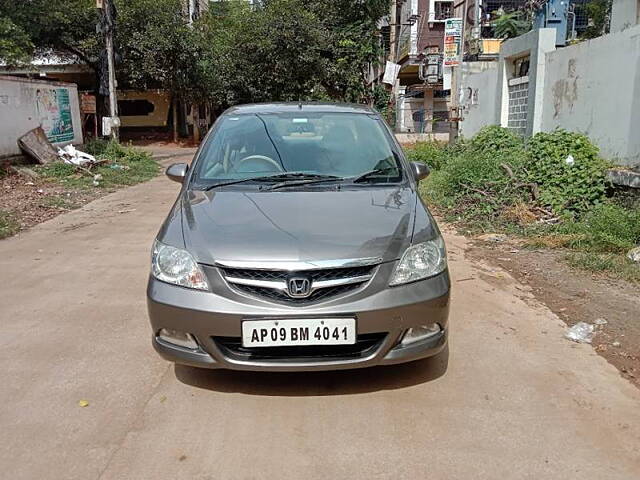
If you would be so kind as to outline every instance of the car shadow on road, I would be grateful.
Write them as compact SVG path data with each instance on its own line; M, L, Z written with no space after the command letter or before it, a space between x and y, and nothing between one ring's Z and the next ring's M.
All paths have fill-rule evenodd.
M326 396L355 394L404 388L432 381L444 375L448 366L449 351L448 347L435 357L404 364L389 366L347 370L311 372L256 372L200 369L181 365L175 365L175 375L180 382L194 387L221 392L268 396Z

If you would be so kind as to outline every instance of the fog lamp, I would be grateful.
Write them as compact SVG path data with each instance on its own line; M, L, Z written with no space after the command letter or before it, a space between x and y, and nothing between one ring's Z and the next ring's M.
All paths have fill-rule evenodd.
M163 328L159 331L157 337L161 340L166 343L193 350L199 349L199 346L195 339L191 334L175 330Z
M439 334L442 330L438 323L432 323L434 324L424 325L418 326L407 329L400 343L403 347L414 343L420 341L424 340Z

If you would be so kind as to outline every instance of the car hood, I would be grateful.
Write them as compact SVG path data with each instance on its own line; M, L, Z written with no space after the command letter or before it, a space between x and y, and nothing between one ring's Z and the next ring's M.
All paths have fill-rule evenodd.
M385 187L364 187L295 191L253 191L226 189L207 192L199 191L185 191L181 197L182 225L185 245L199 263L210 264L217 262L310 262L326 260L340 260L379 257L384 261L398 259L411 240L416 202L416 194L411 188L403 186Z

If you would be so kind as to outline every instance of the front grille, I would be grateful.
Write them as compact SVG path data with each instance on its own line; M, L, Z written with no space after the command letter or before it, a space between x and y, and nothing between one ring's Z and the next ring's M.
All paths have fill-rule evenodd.
M299 305L307 305L352 291L358 288L362 284L352 284L320 289L315 291L308 298L291 298L285 293L281 291L268 288L245 285L233 285L234 288L245 293L278 302L283 303Z
M290 361L294 360L327 359L352 359L366 357L378 349L386 337L385 333L358 334L355 344L351 345L300 346L247 348L242 346L240 337L212 337L215 343L225 356L238 360L250 361L267 360L285 360Z
M302 306L313 304L355 291L364 285L373 274L376 266L368 266L307 270L296 272L281 270L242 269L221 267L220 271L232 288L240 292L272 302L290 305ZM317 282L338 281L352 279L358 279L352 283L337 285L329 285L317 288L307 297L301 298L294 298L288 295L287 291L269 286L237 283L237 278L245 281L268 282L279 282L283 285L289 277L298 274L303 275L311 279L313 287Z
M294 273L302 273L310 277L313 281L330 280L368 275L372 272L375 266L363 266L361 267L333 268L329 269L307 270L299 272L293 272L282 270L269 270L249 269L227 268L220 268L224 276L255 280L285 280Z

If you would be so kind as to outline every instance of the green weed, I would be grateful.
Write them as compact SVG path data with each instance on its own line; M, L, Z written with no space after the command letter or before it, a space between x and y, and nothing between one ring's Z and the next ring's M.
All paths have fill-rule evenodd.
M17 220L13 214L4 210L0 210L0 239L8 237L18 232L20 228L20 226Z

